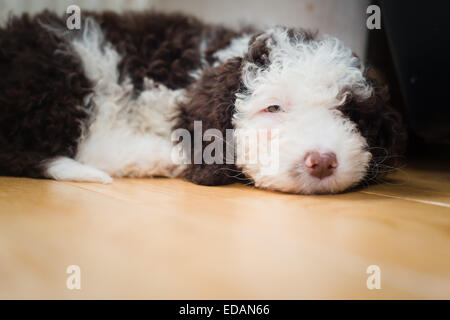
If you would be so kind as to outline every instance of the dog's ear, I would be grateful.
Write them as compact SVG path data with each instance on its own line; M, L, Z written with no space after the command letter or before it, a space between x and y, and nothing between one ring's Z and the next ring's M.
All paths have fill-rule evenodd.
M254 35L249 41L249 46L247 54L245 56L246 61L256 65L256 66L261 68L265 68L270 64L269 58L270 50L267 43L271 36L264 33L260 33Z
M226 129L233 129L232 118L235 111L234 103L235 101L235 94L239 91L241 80L241 70L242 58L232 58L219 66L205 70L201 79L200 79L188 89L187 98L183 103L179 104L176 122L174 129L182 128L189 131L191 139L190 153L191 157L191 164L188 165L183 174L184 178L197 184L206 185L221 185L233 183L244 178L241 172L234 164L226 164ZM205 164L202 156L205 148L211 143L216 142L217 138L223 146L223 154L217 156L223 159L223 164ZM207 129L214 129L221 133L221 137L215 137L208 141L202 141L202 148L195 148L194 138L194 122L201 121L202 131L202 137ZM202 164L195 164L195 159L202 159ZM231 150L233 157L234 161L234 150ZM234 146L227 146L231 148Z
M398 165L406 149L406 129L400 113L390 105L390 97L388 88L383 79L374 69L368 69L365 75L368 82L373 88L372 95L367 98L359 98L356 96L349 96L349 100L339 109L355 123L356 123L361 133L367 141L371 153L373 157L370 165L373 172L372 177L378 172L385 172L393 169Z

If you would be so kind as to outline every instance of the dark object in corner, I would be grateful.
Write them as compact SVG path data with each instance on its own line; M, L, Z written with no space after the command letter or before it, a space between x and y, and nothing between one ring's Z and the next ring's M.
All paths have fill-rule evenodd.
M386 34L402 95L411 132L417 137L428 144L450 146L450 90L448 76L449 63L448 52L444 47L448 41L450 30L450 20L447 16L450 8L444 1L378 1L382 11L383 27Z

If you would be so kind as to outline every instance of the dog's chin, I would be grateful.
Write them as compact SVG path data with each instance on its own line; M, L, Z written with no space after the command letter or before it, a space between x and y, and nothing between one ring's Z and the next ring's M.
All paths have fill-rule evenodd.
M286 177L284 180L282 177L278 177L277 182L269 178L270 182L264 179L260 179L260 181L254 181L256 187L263 189L293 194L314 195L321 195L342 193L357 185L362 178L354 179L353 180L343 179L337 176L332 176L321 179L309 176L309 175L305 173L292 177Z
M311 195L315 194L319 195L334 194L341 193L345 191L351 187L354 183L342 183L338 181L333 177L328 177L323 179L313 178L309 178L307 185L302 188L296 193L301 194L306 194ZM304 181L302 185L305 185Z

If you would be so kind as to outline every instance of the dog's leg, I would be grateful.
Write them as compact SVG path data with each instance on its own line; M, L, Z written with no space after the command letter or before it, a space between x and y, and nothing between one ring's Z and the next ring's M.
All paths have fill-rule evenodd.
M90 166L85 165L72 159L65 157L60 157L52 160L46 163L46 170L45 172L47 177L57 180L69 181L84 182L95 182L107 184L112 182L113 180L108 174L102 171Z

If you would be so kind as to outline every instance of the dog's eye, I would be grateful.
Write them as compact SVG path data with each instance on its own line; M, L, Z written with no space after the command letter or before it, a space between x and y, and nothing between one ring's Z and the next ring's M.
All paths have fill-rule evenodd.
M278 105L272 105L268 107L264 110L266 111L264 112L275 113L282 111L281 107Z

